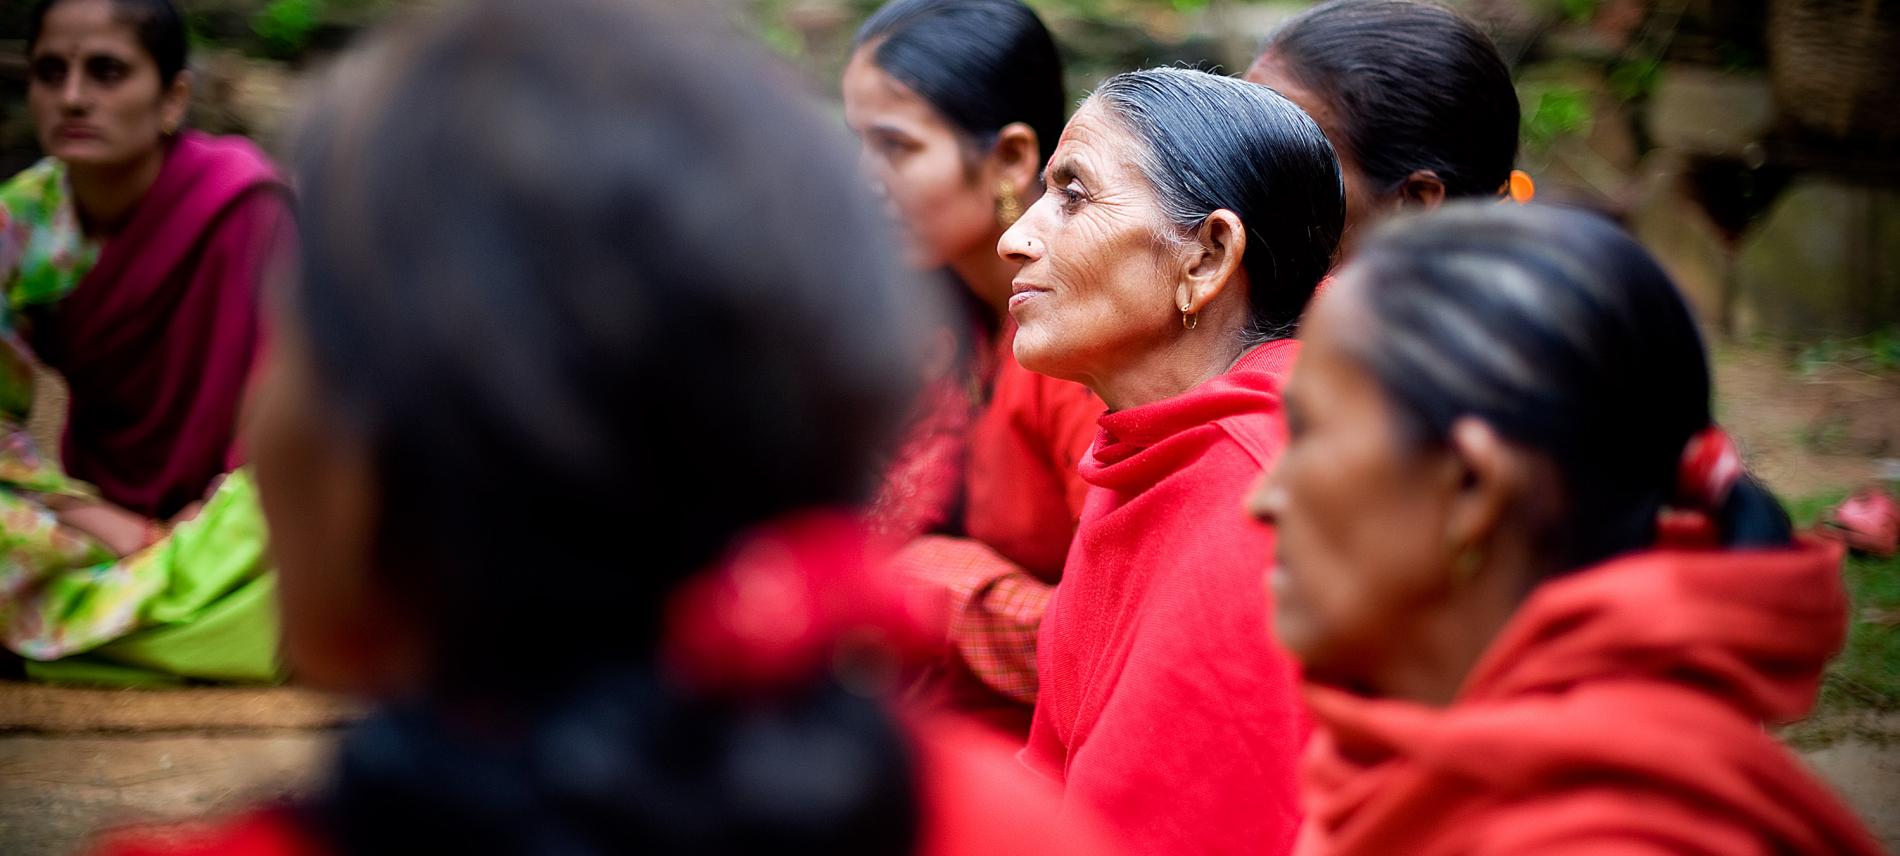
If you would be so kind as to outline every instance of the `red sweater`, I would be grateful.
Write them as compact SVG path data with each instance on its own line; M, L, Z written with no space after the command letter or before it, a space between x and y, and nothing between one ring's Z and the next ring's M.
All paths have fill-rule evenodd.
M1032 373L1013 358L1014 325L1007 323L995 351L995 377L986 403L967 432L963 537L932 535L917 538L898 553L893 562L900 575L946 594L947 639L951 650L933 676L933 696L950 709L976 716L1020 740L1026 733L1037 689L1035 642L1051 586L1059 579L1088 488L1076 468L1095 437L1103 405L1085 386Z
M1305 731L1295 667L1270 639L1270 598L1264 583L1274 533L1245 517L1242 499L1284 445L1284 425L1278 392L1299 346L1282 340L1253 349L1231 371L1178 397L1102 416L1100 436L1080 470L1092 487L1062 581L1041 627L1039 662L1043 682L1024 762L1065 786L1065 814L1093 809L1135 853L1285 853L1296 829L1295 770Z
M1547 583L1537 588L1486 652L1450 709L1435 709L1404 701L1366 699L1321 687L1308 688L1319 726L1303 769L1308 824L1301 837L1299 854L1725 854L1875 854L1881 851L1854 816L1762 727L1803 716L1813 702L1823 666L1843 641L1846 618L1838 548L1809 544L1776 552L1658 551L1627 557Z

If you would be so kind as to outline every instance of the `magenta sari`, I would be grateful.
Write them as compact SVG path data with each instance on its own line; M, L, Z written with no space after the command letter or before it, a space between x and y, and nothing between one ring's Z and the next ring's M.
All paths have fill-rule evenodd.
M61 457L68 474L96 486L106 500L149 517L166 519L205 495L212 480L237 465L236 423L243 390L262 342L259 293L265 269L293 234L287 186L263 154L245 139L186 132L175 142L156 181L135 210L126 228L106 244L97 264L68 297L32 312L29 340L38 356L67 380L71 395Z

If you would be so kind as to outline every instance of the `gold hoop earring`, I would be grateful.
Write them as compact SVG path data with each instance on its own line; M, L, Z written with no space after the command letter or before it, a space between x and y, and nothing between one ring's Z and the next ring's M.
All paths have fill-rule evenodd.
M1186 307L1182 308L1182 322L1184 330L1194 330L1198 325L1198 314L1188 311Z
M1007 229L1020 219L1023 213L1017 193L1013 183L1005 180L999 182L997 208L996 216L999 224Z

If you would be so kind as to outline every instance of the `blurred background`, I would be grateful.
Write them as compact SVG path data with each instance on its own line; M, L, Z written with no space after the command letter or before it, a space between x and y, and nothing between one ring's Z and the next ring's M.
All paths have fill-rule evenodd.
M1536 178L1539 199L1593 207L1623 221L1663 260L1701 314L1716 356L1719 417L1742 442L1752 466L1806 524L1861 484L1900 481L1900 157L1900 0L1456 0L1488 29L1513 67L1523 109L1520 166ZM0 838L25 852L61 852L102 817L186 815L300 785L331 724L346 717L319 701L237 694L203 701L130 699L15 687L0 690ZM284 129L302 87L362 30L394 15L455 0L181 0L196 38L194 126L250 135L281 157ZM1855 803L1891 846L1900 848L1900 559L1853 558L1847 569L1856 609L1848 648L1830 669L1816 716L1784 734ZM1114 71L1169 63L1239 74L1273 26L1308 3L1263 0L1029 0L1051 27L1063 52L1074 99ZM711 7L767 46L816 96L833 105L853 31L877 0L674 0ZM39 157L25 108L24 25L32 0L0 0L0 176L10 175Z
M1890 366L1900 355L1900 160L1890 155L1900 141L1900 6L1891 0L1459 0L1454 4L1486 25L1517 75L1523 107L1523 167L1537 179L1542 198L1590 205L1623 218L1667 263L1713 330L1813 343L1863 336ZM272 148L302 80L366 26L411 7L453 0L183 0L198 43L193 62L199 81L194 123L211 131L248 133ZM1105 75L1127 68L1175 63L1239 73L1274 25L1306 4L1296 0L1033 0L1065 51L1072 94L1078 98ZM806 78L813 92L832 101L853 30L876 0L676 0L719 6ZM30 125L20 106L24 85L21 40L30 0L6 0L0 16L0 174L10 174L37 157Z

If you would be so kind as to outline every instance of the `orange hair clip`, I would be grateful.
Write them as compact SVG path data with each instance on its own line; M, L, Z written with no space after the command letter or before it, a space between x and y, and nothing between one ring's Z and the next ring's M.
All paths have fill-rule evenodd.
M1535 185L1529 174L1521 170L1513 169L1510 174L1508 179L1504 186L1500 188L1500 196L1511 201L1521 204L1529 203L1533 199L1535 192Z

